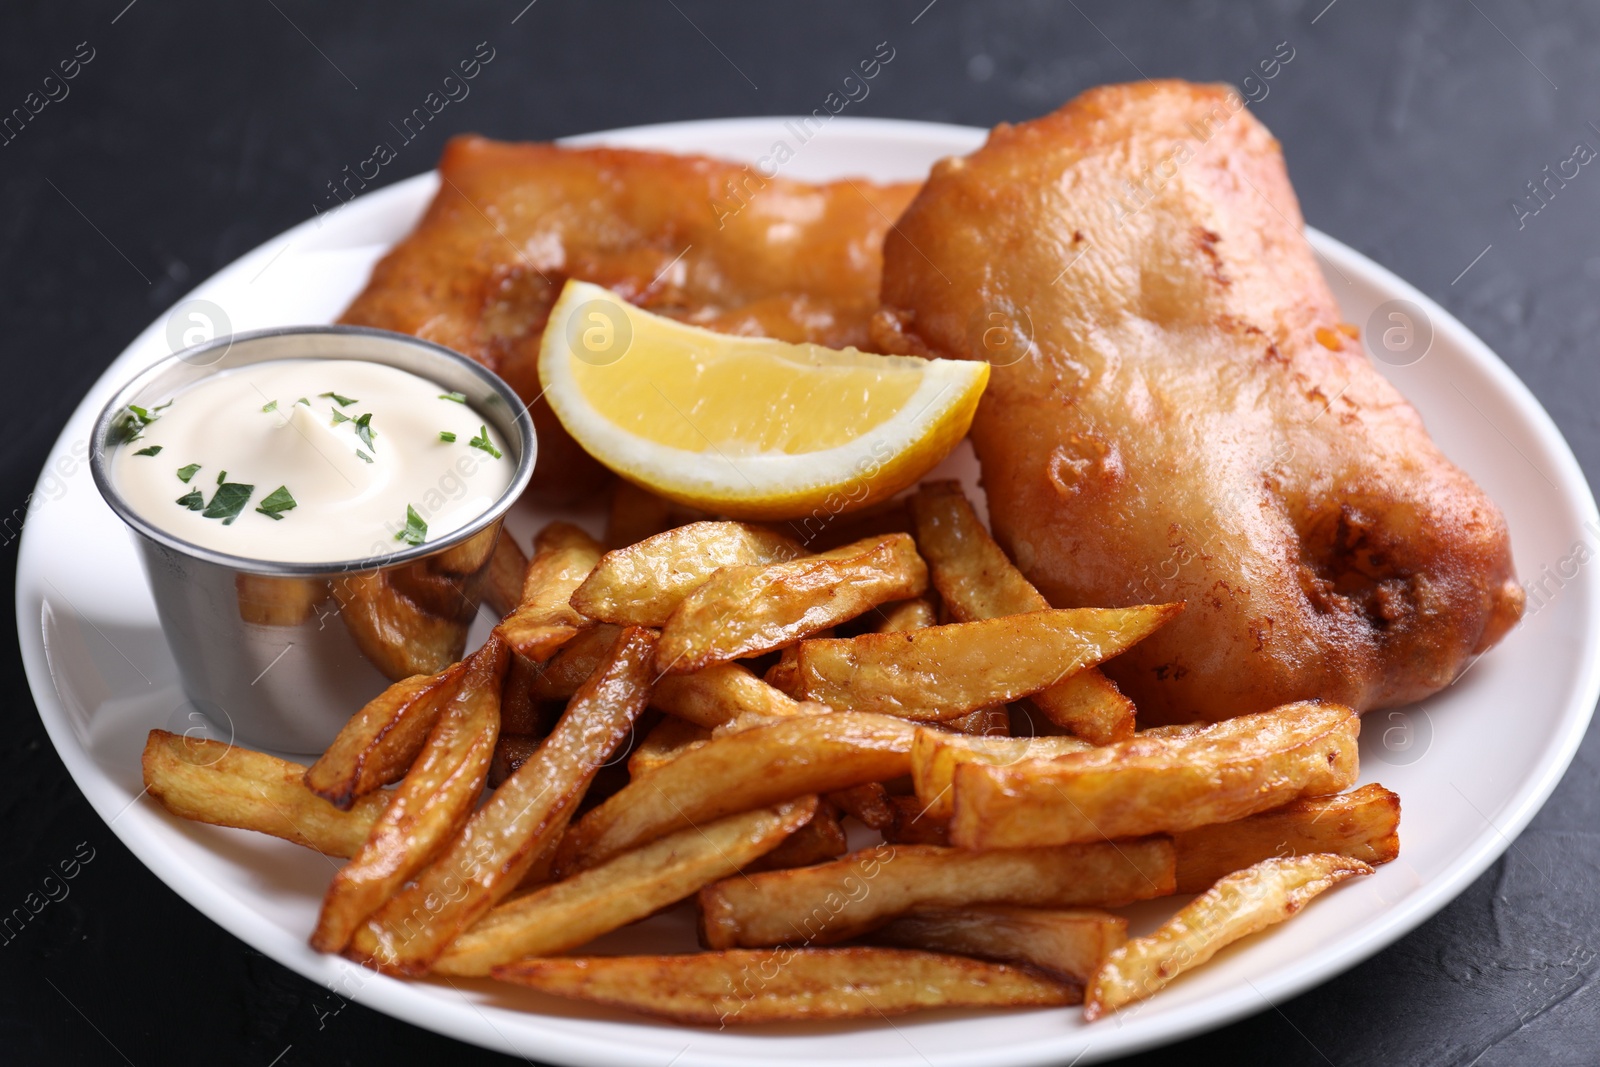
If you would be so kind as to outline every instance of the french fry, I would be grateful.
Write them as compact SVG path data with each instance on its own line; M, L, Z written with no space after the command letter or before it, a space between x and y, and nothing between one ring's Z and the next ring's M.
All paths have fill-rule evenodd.
M495 907L457 938L437 961L434 971L451 975L487 975L492 967L527 957L554 955L572 949L687 897L710 882L732 874L776 847L813 817L818 803L814 796L737 815L674 834L563 881L553 883Z
M917 540L930 569L930 576L953 620L965 622L1043 610L1051 606L1013 564L983 526L957 482L926 482L910 500ZM1135 707L1098 668L1088 668L1032 696L1035 706L1056 725L1097 745L1129 738L1135 727Z
M304 787L305 766L219 742L151 730L141 759L146 789L172 814L194 821L266 833L338 857L346 857L358 850L388 800L383 794L370 794L342 811Z
M774 524L800 542L807 552L820 553L869 537L877 537L890 533L913 533L914 529L905 497L886 500L844 513L821 513L820 509L805 519L797 519Z
M913 909L991 904L1043 907L1114 907L1174 892L1174 851L1169 838L1153 838L1046 848L978 852L925 845L881 845L817 866L731 878L708 886L700 891L702 941L709 948L756 947L789 943L826 944L860 936Z
M637 778L675 759L691 749L703 747L711 737L710 731L685 720L666 716L631 752L628 762L628 771L631 777Z
M797 714L800 703L755 676L749 669L738 663L724 663L686 674L664 675L656 684L652 700L654 706L675 716L703 727L712 728L746 713L768 716Z
M1029 759L1049 758L1086 750L1093 746L1079 738L1055 736L1023 738L969 737L924 727L918 729L912 748L912 776L916 794L931 817L948 821L954 811L953 784L955 767L963 763L981 763L998 766L1008 766Z
M952 624L899 633L866 634L850 638L803 641L797 651L798 697L824 703L836 709L896 715L924 720L945 720L1035 693L1073 673L1117 654L1144 638L1181 610L1181 603L1114 609L1047 610L974 622Z
M663 625L657 663L662 673L686 673L730 660L770 651L857 616L880 603L921 594L927 583L926 569L909 534L890 534L881 538L859 541L824 554L765 565L724 566L684 597Z
M600 545L578 528L566 523L552 523L538 535L535 544L536 552L527 569L518 606L498 624L494 632L517 653L537 662L543 662L575 635L593 623L569 605L570 597L594 568L600 557Z
M919 798L914 796L893 796L889 798L895 817L891 826L883 831L884 839L890 843L919 844L949 846L948 819L931 815Z
M498 617L502 617L515 609L520 602L522 585L529 561L508 529L502 528L491 559L484 587L484 600Z
M503 681L500 715L502 733L541 736L548 731L548 717L542 704L533 691L545 666L513 652L509 656L507 670ZM579 639L587 635L593 629L580 632Z
M1400 800L1396 794L1374 783L1347 793L1302 799L1275 809L1232 822L1207 825L1173 835L1177 856L1177 893L1199 893L1228 874L1275 856L1327 853L1343 855L1377 866L1395 859L1399 853Z
M498 707L507 651L502 642L492 639L469 660L462 681L430 732L423 749L352 859L334 875L310 943L321 952L342 951L359 924L388 900L466 822L482 790L498 735Z
M782 650L779 660L770 667L762 678L765 683L793 699L800 693L800 680L798 670L798 646L790 646Z
M837 858L848 851L847 835L833 806L825 801L819 804L815 815L774 849L745 866L743 870L750 872L808 866Z
M826 799L867 827L881 832L894 825L896 816L888 794L881 783L871 782L827 794Z
M264 626L294 626L309 621L315 614L315 609L329 594L329 584L325 578L284 577L256 575L239 572L235 574L236 592L241 620Z
M875 629L879 633L898 632L925 628L938 624L937 610L932 600L925 595L885 605L881 608L883 619Z
M572 595L572 606L588 617L617 624L661 627L684 599L722 566L767 564L796 558L804 553L794 541L758 526L743 523L704 521L673 528L632 545L606 553L592 573Z
M590 811L568 832L559 849L556 870L568 873L600 863L618 853L704 821L813 793L825 793L864 783L889 779L908 773L914 727L899 719L857 714L801 715L719 737L638 779Z
M1306 796L1334 793L1353 785L1358 769L1359 715L1346 706L1320 702L1303 702L1228 720L1176 738L1145 737L1045 760L1028 760L1003 767L974 762L959 764L953 774L952 843L965 848L1008 848L1090 841L1160 832L1178 832L1213 823L1234 821Z
M1084 1017L1090 1021L1154 993L1180 974L1206 962L1223 947L1293 916L1318 894L1353 876L1371 874L1374 868L1361 861L1332 853L1269 859L1223 878L1147 937L1135 938L1112 952L1088 986Z
M396 590L385 571L349 573L330 583L341 609L339 614L361 653L384 675L395 682L419 674L435 674L463 657L469 621L430 613Z
M463 661L431 675L418 675L396 682L356 712L305 775L305 786L335 806L347 810L359 797L405 777L445 707L458 689L467 668Z
M612 493L606 526L605 544L609 550L632 545L671 528L706 519L706 513L658 496L619 478Z
M609 624L599 624L577 633L546 662L538 666L530 681L530 696L537 700L569 700L610 653L621 631L620 627Z
M493 977L547 993L688 1024L711 1025L875 1018L932 1008L1058 1006L1080 1003L1081 989L1027 968L909 950L872 947L826 949L736 951L668 956L622 956L528 960L495 968Z
M558 723L536 752L472 816L465 827L409 885L377 910L353 936L348 953L373 962L387 973L423 975L451 942L514 888L545 849L558 838L596 772L627 739L649 699L654 631L630 626L619 637L611 656L574 696Z
M1110 952L1127 942L1127 919L1098 909L1046 909L991 905L958 908L919 910L906 914L873 932L870 939L876 943L1030 965L1081 984L1090 981Z
M488 786L492 789L497 789L519 769L537 750L542 740L541 736L525 734L510 734L502 732L497 740L487 779Z
M1010 717L1006 705L993 705L967 714L939 722L939 728L960 734L984 737L1005 737L1010 735Z

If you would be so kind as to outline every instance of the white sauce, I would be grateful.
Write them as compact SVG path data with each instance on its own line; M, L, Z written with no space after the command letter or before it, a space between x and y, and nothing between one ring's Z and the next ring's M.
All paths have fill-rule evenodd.
M445 390L424 378L381 364L348 360L292 359L265 362L222 372L182 391L153 415L134 441L117 445L110 467L112 481L133 510L156 527L194 544L233 555L274 562L340 562L388 554L409 547L395 536L406 527L409 505L426 525L425 544L462 528L491 508L510 483L517 462L505 442L473 407L485 397L468 397L466 404L441 397ZM232 521L217 513L219 478L226 471L226 482L254 487ZM260 510L281 485L295 503L276 519ZM483 432L501 458L469 443ZM359 434L363 415L370 415L371 446ZM196 492L204 505L198 510L178 501ZM243 489L225 490L221 503L243 495ZM200 465L185 482L178 472L192 464ZM341 405L329 392L353 402ZM137 454L158 446L157 455Z

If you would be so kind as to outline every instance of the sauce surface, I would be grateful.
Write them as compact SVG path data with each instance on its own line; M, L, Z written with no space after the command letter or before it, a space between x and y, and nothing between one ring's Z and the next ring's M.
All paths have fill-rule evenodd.
M337 562L385 555L449 535L489 510L511 482L517 464L505 441L472 406L485 398L450 393L425 378L382 364L348 360L292 359L265 362L222 372L193 385L156 407L124 410L112 432L111 479L131 508L154 526L193 544L233 555L274 562Z

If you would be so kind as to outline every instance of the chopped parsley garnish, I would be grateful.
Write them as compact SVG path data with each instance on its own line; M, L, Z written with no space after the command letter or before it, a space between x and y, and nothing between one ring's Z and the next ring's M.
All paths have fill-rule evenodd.
M492 444L487 435L486 426L480 425L480 433L469 441L470 446L486 452L496 459L502 458L502 453Z
M177 475L182 482L188 483L191 479L201 468L201 464L190 464L178 469Z
M285 486L281 485L261 501L255 511L275 520L281 520L284 512L295 508L297 503Z
M309 399L305 397L301 397L295 402L300 405L310 406Z
M220 484L202 513L202 517L220 519L223 525L229 525L239 516L255 489L253 484L225 482Z
M358 449L355 454L361 459L369 464L374 462L373 458L363 451Z
M152 422L157 420L159 416L141 406L130 404L113 425L108 433L109 443L113 445L133 442L139 439L144 429ZM158 412L171 403L166 404L154 409Z
M337 425L343 422L352 421L349 417L336 410L332 412L332 418L331 425Z
M354 428L357 435L368 448L375 452L374 438L376 435L371 426L372 413L366 413L361 415L354 420Z
M343 396L331 391L319 394L320 397L327 397L332 399L340 406L348 406L359 401L356 399Z
M439 398L452 401L466 405L467 399L464 393L457 391L453 391L448 393L439 395Z
M457 441L457 436L454 432L448 431L441 431L439 434L439 439L444 442L449 443Z
M136 451L134 454L138 456L156 456L162 451L163 446L157 445L153 445Z
M217 483L219 486L226 481L227 473L225 469L218 474Z
M276 411L279 403L275 399L262 406L261 410L263 413Z
M427 524L417 512L414 507L408 504L407 509L406 522L404 528L395 534L395 539L414 546L423 544L427 533Z
M195 511L201 510L205 505L204 496L196 489L175 500L177 504Z

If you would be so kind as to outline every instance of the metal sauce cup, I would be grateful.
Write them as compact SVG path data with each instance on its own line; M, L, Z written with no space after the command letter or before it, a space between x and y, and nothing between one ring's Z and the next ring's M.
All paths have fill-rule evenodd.
M139 375L115 395L99 416L92 435L91 468L100 493L135 533L162 625L189 699L230 737L261 747L292 753L321 753L354 712L396 679L440 670L461 657L506 513L531 478L536 452L533 424L521 400L497 375L446 348L408 335L350 325L266 329L224 337L169 357ZM466 396L477 415L499 431L516 466L510 484L489 510L461 529L418 546L375 544L370 557L331 563L287 563L240 557L197 546L163 530L130 508L109 474L111 433L130 403L151 408L198 381L222 371L268 361L304 358L358 360L393 366ZM498 462L472 452L439 473L441 488L463 462Z

